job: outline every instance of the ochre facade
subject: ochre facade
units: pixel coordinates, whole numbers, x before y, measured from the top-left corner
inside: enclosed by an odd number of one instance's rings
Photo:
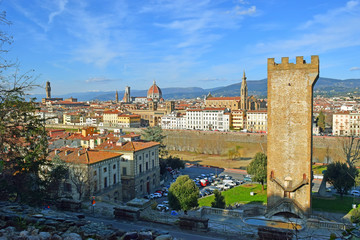
[[[311,193],[312,137],[312,115],[313,87],[317,80],[319,75],[319,60],[318,56],[311,56],[311,63],[307,64],[302,57],[296,57],[296,63],[289,63],[289,58],[283,57],[281,63],[277,64],[272,57],[268,59],[268,130],[267,143],[268,167],[267,171],[268,175],[267,184],[267,216],[272,216],[276,214],[283,213],[287,214],[291,213],[301,217],[306,217],[311,211]]]

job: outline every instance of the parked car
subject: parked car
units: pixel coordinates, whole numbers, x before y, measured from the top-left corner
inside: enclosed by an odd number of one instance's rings
[[[209,182],[207,181],[209,180],[201,179],[200,182],[201,186],[205,187],[206,186],[207,186]]]
[[[161,198],[162,196],[162,194],[157,192],[156,192],[153,194],[154,198]]]
[[[251,182],[252,181],[251,177],[245,176],[244,179],[245,182]]]
[[[360,191],[358,190],[352,190],[350,194],[354,196],[360,196]]]
[[[170,208],[162,204],[158,204],[156,208],[158,209],[156,210],[163,211],[168,211],[169,209]]]

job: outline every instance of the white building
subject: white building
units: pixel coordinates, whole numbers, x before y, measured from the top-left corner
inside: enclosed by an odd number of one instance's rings
[[[162,117],[161,120],[161,125],[162,129],[186,129],[186,120],[185,116],[180,114],[181,113],[173,112],[169,114]]]
[[[350,112],[349,122],[350,126],[349,125],[350,130],[349,134],[352,135],[356,136],[360,136],[360,112]]]
[[[35,115],[40,119],[44,120],[46,124],[60,124],[59,117],[62,119],[61,113],[57,113],[45,111],[42,110],[35,113]]]
[[[186,115],[186,129],[195,130],[212,130],[225,131],[229,131],[230,123],[230,115],[225,112],[226,109],[220,108],[207,108],[203,109],[193,109],[187,110]]]
[[[267,111],[265,110],[249,110],[251,111],[247,111],[247,121],[246,126],[247,124],[247,130],[253,132],[267,132]]]

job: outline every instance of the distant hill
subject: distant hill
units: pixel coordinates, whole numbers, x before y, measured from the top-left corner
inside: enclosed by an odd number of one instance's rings
[[[240,91],[241,83],[242,82],[226,86],[208,89],[198,88],[200,87],[178,88],[161,88],[164,99],[168,100],[173,99],[187,99],[199,97],[202,98],[210,92],[214,96],[240,96]],[[349,93],[356,95],[360,95],[360,79],[351,79],[343,80],[320,77],[314,87],[314,95],[320,95],[329,97],[332,96],[343,96]],[[57,95],[52,97],[58,97],[67,98],[71,97],[78,98],[78,101],[85,101],[98,100],[102,101],[111,100],[115,100],[115,91],[106,92],[102,92],[89,92],[73,93],[62,95]],[[248,95],[255,95],[261,98],[265,98],[267,95],[267,78],[262,80],[248,80]],[[148,90],[131,90],[131,96],[135,97],[146,96]],[[45,94],[41,95],[32,95],[29,97],[35,97],[39,100],[45,97]],[[123,99],[124,91],[118,91],[119,99]]]

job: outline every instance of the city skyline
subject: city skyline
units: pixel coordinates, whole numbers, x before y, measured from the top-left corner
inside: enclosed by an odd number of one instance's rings
[[[294,62],[296,56],[304,56],[308,63],[311,55],[320,55],[320,76],[341,79],[360,78],[360,63],[357,54],[360,49],[360,1],[316,1],[287,2],[281,1],[195,1],[182,0],[176,1],[121,1],[117,2],[107,1],[100,6],[93,1],[34,1],[28,2],[17,0],[3,2],[1,5],[12,25],[3,29],[14,37],[8,56],[19,61],[23,71],[35,68],[35,76],[39,74],[37,82],[45,87],[45,81],[51,81],[53,95],[84,91],[105,91],[122,90],[128,85],[135,89],[147,89],[154,79],[161,88],[174,87],[203,87],[207,88],[224,86],[240,82],[244,69],[249,80],[258,80],[266,78],[266,70],[267,58],[275,58],[275,62],[281,62],[280,56],[290,56],[290,62]],[[37,89],[35,93],[43,93],[45,89]]]

